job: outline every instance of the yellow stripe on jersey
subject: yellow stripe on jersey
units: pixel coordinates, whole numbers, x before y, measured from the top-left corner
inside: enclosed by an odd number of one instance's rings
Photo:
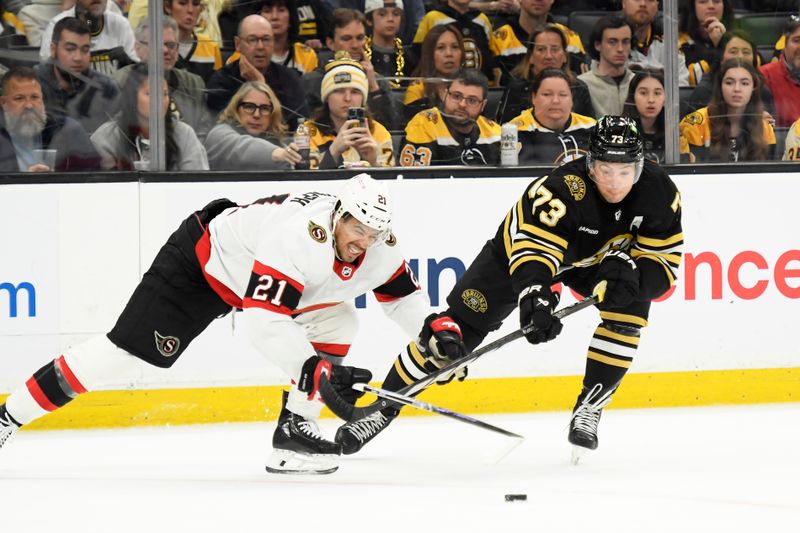
[[[9,26],[13,27],[17,34],[22,35],[26,35],[26,29],[24,25],[14,13],[7,11],[4,12],[2,17],[4,22]]]
[[[540,237],[555,244],[561,249],[566,249],[568,246],[568,242],[564,239],[556,235],[529,223],[524,222],[523,209],[523,202],[522,198],[518,203],[517,209],[518,211],[519,229]]]
[[[199,63],[212,63],[214,70],[220,69],[223,65],[221,54],[219,47],[215,41],[208,37],[203,35],[196,35],[197,41],[196,47],[189,61]]]
[[[417,346],[416,342],[411,342],[409,345],[409,350],[414,360],[420,368],[424,368],[426,360],[425,358],[419,350],[418,346]]]
[[[394,368],[405,384],[412,384],[415,380],[408,375],[402,367],[399,357],[395,361]]]
[[[534,249],[543,251],[553,255],[560,261],[558,262],[563,262],[564,257],[562,252],[552,247],[549,247],[535,242],[529,241],[519,241],[514,243],[512,247],[512,253],[522,251],[526,249]]]
[[[670,237],[666,239],[657,239],[648,237],[640,236],[642,235],[637,236],[637,242],[640,244],[651,247],[664,247],[671,246],[677,244],[682,244],[683,240],[683,234],[679,233]]]
[[[407,88],[404,94],[403,103],[406,105],[421,99],[425,96],[425,87],[423,81],[413,81]]]
[[[455,23],[456,20],[444,13],[435,9],[427,12],[420,22],[416,33],[413,40],[413,44],[422,44],[427,34],[433,27],[446,24]],[[473,18],[471,22],[480,26],[484,29],[488,43],[492,42],[492,25],[489,19],[482,11],[479,15]]]

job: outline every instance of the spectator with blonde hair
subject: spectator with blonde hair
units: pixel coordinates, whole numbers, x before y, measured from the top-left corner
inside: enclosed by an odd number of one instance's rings
[[[219,123],[211,130],[206,138],[205,143],[211,170],[267,170],[291,168],[302,159],[293,142],[284,147],[282,142],[287,130],[283,117],[279,100],[268,84],[260,81],[251,81],[242,85],[219,116]]]

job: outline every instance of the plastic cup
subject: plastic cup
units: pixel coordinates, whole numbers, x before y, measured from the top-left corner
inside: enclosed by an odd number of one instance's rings
[[[46,165],[51,171],[55,170],[57,151],[56,149],[34,149],[33,152],[36,163],[40,163]]]
[[[133,163],[135,170],[140,171],[149,171],[150,169],[150,161],[148,160],[135,160],[137,161],[133,161]]]

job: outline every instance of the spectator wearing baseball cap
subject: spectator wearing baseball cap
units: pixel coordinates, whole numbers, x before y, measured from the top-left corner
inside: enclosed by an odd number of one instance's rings
[[[323,104],[306,124],[311,134],[310,145],[310,163],[312,169],[327,169],[357,166],[394,166],[394,157],[391,136],[385,127],[371,118],[371,114],[365,109],[369,93],[369,87],[366,73],[360,62],[353,59],[345,52],[339,52],[334,60],[328,63],[321,83],[320,96]],[[357,109],[356,114],[360,114],[364,119],[353,119],[348,116],[351,109]]]
[[[380,76],[389,80],[390,85],[394,88],[404,87],[408,85],[407,80],[400,79],[411,73],[416,63],[410,49],[410,45],[405,44],[398,35],[403,17],[403,0],[366,0],[364,11],[371,34],[367,39],[365,45],[365,53],[372,63],[376,73]]]

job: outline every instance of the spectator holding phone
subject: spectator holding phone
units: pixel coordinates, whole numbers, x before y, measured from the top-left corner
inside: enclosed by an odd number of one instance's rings
[[[311,137],[310,142],[310,165],[312,169],[329,169],[347,166],[394,166],[394,157],[391,136],[385,127],[371,118],[369,112],[365,110],[369,89],[367,77],[362,64],[340,51],[336,59],[328,63],[325,68],[326,72],[322,80],[320,97],[324,105],[314,113],[312,120],[307,122]]]

